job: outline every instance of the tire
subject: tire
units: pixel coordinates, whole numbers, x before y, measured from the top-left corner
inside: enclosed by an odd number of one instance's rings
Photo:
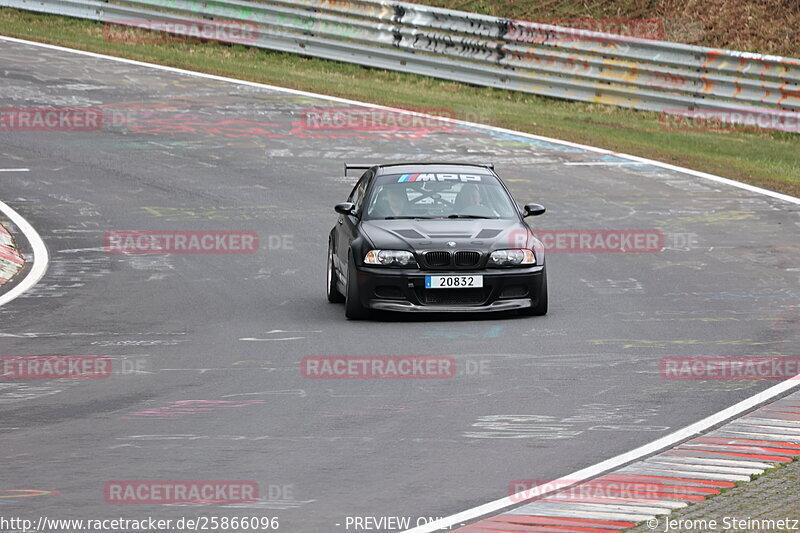
[[[347,287],[347,292],[345,304],[345,314],[347,318],[355,320],[365,318],[367,314],[367,310],[362,304],[360,298],[359,290],[357,282],[357,273],[353,256],[351,251],[348,260]]]
[[[548,310],[548,302],[547,281],[546,268],[544,268],[542,272],[542,283],[538,300],[536,305],[521,310],[521,314],[528,316],[542,316],[547,314]]]
[[[333,251],[332,242],[329,241],[328,251],[327,272],[327,298],[330,303],[341,303],[345,302],[345,298],[338,289],[337,282],[337,275],[333,261]]]

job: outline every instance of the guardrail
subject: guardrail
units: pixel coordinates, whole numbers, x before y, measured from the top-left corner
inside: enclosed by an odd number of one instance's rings
[[[780,57],[651,40],[494,17],[400,2],[363,0],[0,0],[2,6],[89,19],[116,25],[155,29],[176,35],[197,36],[305,55],[552,97],[689,116],[704,114],[725,122],[744,122],[757,127],[800,132],[800,59]],[[230,25],[240,25],[234,33]]]

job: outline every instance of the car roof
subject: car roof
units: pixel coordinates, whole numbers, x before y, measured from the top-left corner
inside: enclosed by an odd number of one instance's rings
[[[455,163],[437,162],[435,163],[401,163],[377,165],[376,175],[416,173],[477,173],[491,175],[495,175],[488,164]]]

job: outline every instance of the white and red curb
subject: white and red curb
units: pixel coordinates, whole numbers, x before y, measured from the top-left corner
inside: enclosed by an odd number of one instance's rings
[[[49,264],[49,254],[46,246],[40,235],[26,219],[4,202],[0,200],[0,214],[4,215],[19,231],[18,236],[26,239],[31,251],[27,257],[23,258],[14,240],[5,228],[0,224],[0,287],[22,270],[27,259],[28,265],[24,276],[0,294],[0,307],[14,300],[36,285],[46,272]]]
[[[784,398],[662,452],[619,468],[596,478],[568,487],[569,494],[585,494],[589,496],[564,498],[557,492],[543,496],[527,504],[457,529],[457,533],[611,533],[624,530],[717,494],[771,468],[791,462],[800,456],[800,391]],[[614,487],[634,487],[615,494]]]
[[[17,248],[11,235],[1,223],[0,226],[0,286],[11,280],[22,268],[25,262],[24,258]]]

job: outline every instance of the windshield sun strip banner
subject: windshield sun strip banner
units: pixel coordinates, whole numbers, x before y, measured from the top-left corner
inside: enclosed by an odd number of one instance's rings
[[[442,182],[448,181],[461,182],[478,182],[482,181],[482,176],[475,174],[436,173],[428,173],[424,174],[405,174],[401,175],[397,178],[397,182],[435,181]]]

